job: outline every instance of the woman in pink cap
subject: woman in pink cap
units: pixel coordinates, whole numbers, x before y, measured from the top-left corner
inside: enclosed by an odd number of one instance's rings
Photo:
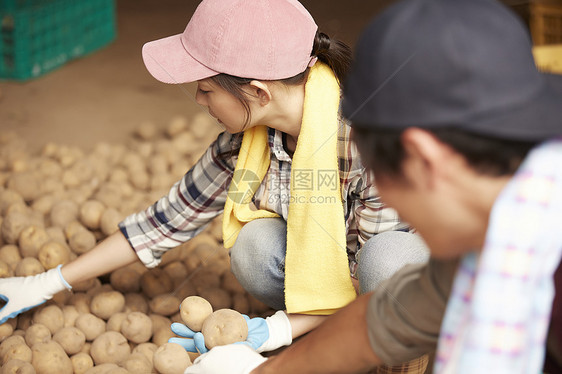
[[[428,254],[424,244],[396,214],[380,202],[371,177],[365,170],[350,137],[350,126],[339,114],[340,86],[350,62],[350,48],[318,32],[313,18],[297,0],[204,0],[198,7],[183,33],[148,43],[143,48],[143,58],[148,71],[159,81],[175,84],[198,82],[196,99],[225,129],[202,157],[166,195],[144,211],[128,216],[120,225],[120,230],[89,252],[70,263],[34,277],[0,280],[0,296],[9,302],[0,311],[0,323],[49,299],[56,293],[77,283],[109,272],[140,259],[148,267],[158,266],[164,252],[194,237],[216,216],[223,214],[223,238],[225,247],[230,248],[232,273],[250,294],[278,311],[271,317],[249,319],[249,344],[259,352],[272,350],[291,343],[293,339],[318,325],[324,318],[354,300],[357,292],[366,293],[405,264],[426,261]],[[171,330],[188,339],[176,338],[172,340],[191,351],[205,352],[204,336],[174,323]],[[404,365],[401,372],[423,372],[427,361],[423,358]]]

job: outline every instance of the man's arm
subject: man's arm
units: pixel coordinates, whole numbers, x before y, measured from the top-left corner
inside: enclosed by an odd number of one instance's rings
[[[284,350],[278,355],[270,358],[250,373],[259,374],[288,372],[309,373],[335,373],[363,371],[382,363],[372,350],[369,342],[366,313],[369,299],[372,294],[366,294],[359,297],[347,306],[336,313],[311,332]]]

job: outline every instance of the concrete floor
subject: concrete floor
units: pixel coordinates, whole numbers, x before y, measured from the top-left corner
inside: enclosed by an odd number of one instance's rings
[[[194,84],[188,84],[181,87],[161,83],[152,78],[145,69],[140,53],[142,45],[148,41],[182,32],[199,1],[193,0],[117,0],[118,37],[115,42],[101,50],[83,58],[75,60],[44,76],[24,83],[6,81],[0,82],[0,133],[12,131],[25,138],[32,150],[40,150],[48,141],[90,149],[98,141],[121,142],[141,123],[149,121],[163,127],[176,115],[190,116],[201,110],[194,101]],[[316,20],[320,30],[353,46],[360,32],[370,19],[394,0],[303,0],[302,2]]]

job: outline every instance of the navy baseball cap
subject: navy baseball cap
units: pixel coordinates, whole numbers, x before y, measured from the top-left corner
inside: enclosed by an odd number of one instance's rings
[[[356,46],[355,58],[348,76],[344,83],[343,114],[356,126],[367,128],[404,129],[408,127],[433,128],[459,128],[470,132],[504,139],[538,141],[562,134],[562,76],[538,72],[535,65],[529,33],[517,15],[496,0],[404,0],[389,7],[366,28]]]

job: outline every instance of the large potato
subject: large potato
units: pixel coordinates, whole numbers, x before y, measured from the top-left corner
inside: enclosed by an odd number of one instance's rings
[[[70,357],[74,373],[75,374],[83,374],[90,369],[94,367],[93,361],[90,355],[84,352],[80,352]]]
[[[225,345],[246,340],[248,332],[248,326],[246,321],[240,313],[230,309],[223,309],[213,312],[204,322],[201,331],[205,338],[205,345],[210,349],[216,346]]]
[[[79,329],[75,327],[64,327],[53,335],[53,340],[57,342],[64,350],[68,355],[72,355],[80,352],[82,348],[85,343],[86,338],[84,333]]]
[[[64,315],[62,311],[58,306],[54,305],[49,305],[35,312],[33,319],[33,323],[40,323],[47,327],[50,331],[52,335],[64,326]]]
[[[60,264],[65,264],[70,261],[70,250],[64,245],[58,242],[54,241],[49,241],[42,245],[38,252],[38,258],[41,264],[46,270],[51,269],[56,267]]]
[[[213,309],[211,305],[208,301],[201,297],[197,296],[189,296],[183,300],[180,306],[180,312],[181,318],[187,327],[196,332],[201,331],[204,320],[208,317],[213,313]]]
[[[180,345],[173,343],[165,343],[157,349],[154,353],[153,361],[155,369],[161,374],[182,374],[187,367],[191,365],[190,359],[185,349]]]
[[[2,374],[36,374],[35,369],[30,362],[24,361],[17,359],[11,359],[2,366],[1,371]]]
[[[130,267],[123,267],[125,268],[118,269],[111,273],[110,278],[110,283],[114,289],[123,293],[136,292],[140,291],[140,282],[141,274],[136,271]]]
[[[29,326],[25,332],[25,340],[28,346],[32,347],[35,343],[43,343],[48,342],[51,338],[52,334],[49,328],[44,325],[40,323],[34,323],[33,325]]]
[[[96,365],[107,363],[111,363],[118,364],[124,361],[129,357],[131,350],[126,338],[120,333],[113,331],[109,331],[100,335],[94,340],[90,349],[90,353]]]
[[[167,316],[177,313],[180,306],[181,301],[175,296],[171,294],[165,294],[163,295],[159,295],[155,297],[149,302],[149,306],[152,312],[155,313]]]
[[[32,364],[38,374],[49,374],[53,373],[62,374],[73,374],[73,369],[71,361],[61,346],[51,339],[49,342],[35,344],[32,348]]]
[[[86,313],[80,315],[75,322],[75,326],[82,331],[85,335],[87,341],[92,341],[102,334],[106,329],[106,325],[104,321],[100,318],[90,313]]]
[[[110,316],[123,310],[125,305],[125,300],[124,296],[120,293],[116,291],[109,291],[100,293],[94,296],[91,301],[90,306],[91,313],[105,320],[109,319]]]
[[[138,344],[148,342],[152,335],[152,321],[149,316],[143,313],[139,312],[132,312],[127,315],[121,326],[121,332],[128,340]]]
[[[148,271],[141,276],[141,288],[144,294],[149,298],[153,298],[158,295],[163,294],[169,293],[173,291],[173,279],[161,269],[154,268]]]
[[[27,362],[31,362],[32,356],[32,352],[30,348],[24,343],[16,344],[10,346],[4,353],[2,359],[2,365],[6,364],[9,360],[16,359]]]

